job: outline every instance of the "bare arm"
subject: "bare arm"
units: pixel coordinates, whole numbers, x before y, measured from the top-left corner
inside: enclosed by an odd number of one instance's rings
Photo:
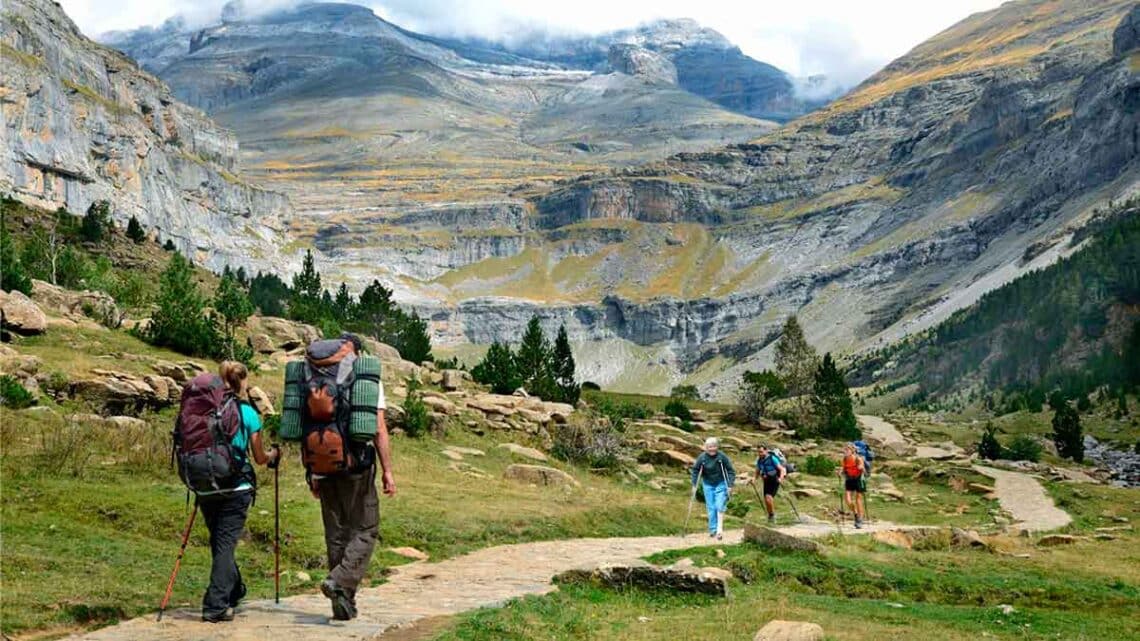
[[[250,449],[256,464],[264,466],[271,462],[275,461],[279,456],[279,450],[275,448],[267,453],[265,450],[261,432],[259,431],[253,433],[250,438]]]
[[[374,438],[374,444],[382,471],[383,492],[389,496],[394,496],[396,492],[396,487],[393,474],[390,440],[385,418],[385,411],[380,409],[377,415],[377,432]]]

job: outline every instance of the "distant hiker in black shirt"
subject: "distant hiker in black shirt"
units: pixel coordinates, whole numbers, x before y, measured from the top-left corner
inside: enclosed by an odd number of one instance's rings
[[[762,480],[764,502],[770,524],[775,523],[776,518],[774,506],[774,498],[777,494],[781,484],[787,474],[787,470],[779,456],[765,445],[759,445],[758,450],[758,458],[756,464],[757,477]]]

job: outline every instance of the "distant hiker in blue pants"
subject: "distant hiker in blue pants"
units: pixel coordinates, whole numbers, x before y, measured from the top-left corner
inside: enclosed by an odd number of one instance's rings
[[[691,469],[691,484],[695,487],[699,478],[702,484],[708,516],[709,535],[719,540],[723,537],[723,523],[728,499],[735,481],[736,474],[731,461],[727,456],[719,452],[719,440],[711,437],[705,441],[704,451],[697,459]]]

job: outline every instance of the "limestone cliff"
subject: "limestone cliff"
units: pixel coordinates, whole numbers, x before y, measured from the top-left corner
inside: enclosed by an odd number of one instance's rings
[[[176,101],[166,86],[125,56],[86,39],[56,3],[45,0],[6,0],[3,6],[2,33],[3,82],[0,93],[4,127],[0,128],[0,189],[32,204],[83,213],[94,200],[110,200],[114,219],[122,225],[132,216],[189,255],[217,269],[226,264],[254,267],[280,263],[285,216],[289,213],[289,201],[283,195],[251,186],[238,175],[236,138],[199,112]]]

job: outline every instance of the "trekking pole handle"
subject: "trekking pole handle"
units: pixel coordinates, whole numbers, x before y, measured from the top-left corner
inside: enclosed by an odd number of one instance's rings
[[[281,453],[280,446],[275,443],[270,446],[271,452],[275,452],[272,462],[271,460],[267,465],[267,469],[277,469],[280,464],[281,460]]]

